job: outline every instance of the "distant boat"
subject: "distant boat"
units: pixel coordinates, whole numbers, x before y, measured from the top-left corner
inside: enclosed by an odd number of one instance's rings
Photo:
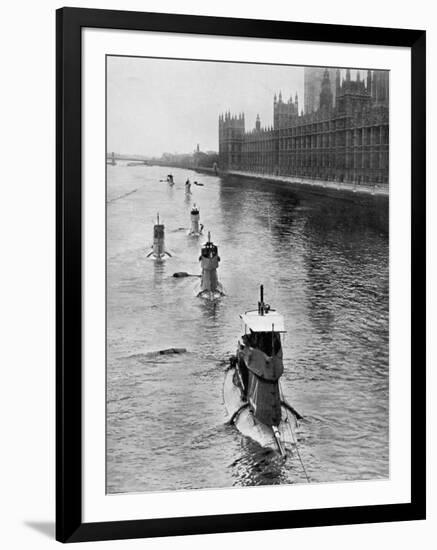
[[[244,332],[235,355],[231,358],[230,365],[225,375],[223,396],[225,404],[230,420],[242,434],[254,440],[262,446],[279,452],[285,458],[296,443],[296,430],[301,417],[294,408],[284,400],[280,385],[280,378],[283,373],[281,334],[285,332],[283,316],[264,303],[263,286],[261,286],[258,310],[250,311],[240,315],[244,328]]]

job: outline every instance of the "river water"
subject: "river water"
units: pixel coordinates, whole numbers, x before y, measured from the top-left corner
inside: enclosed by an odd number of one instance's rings
[[[326,197],[293,190],[288,185],[233,177],[221,178],[173,168],[119,165],[107,169],[107,493],[138,492],[306,482],[297,455],[284,464],[277,456],[245,438],[232,426],[227,425],[222,393],[224,370],[241,334],[239,313],[256,308],[260,283],[264,284],[266,301],[285,316],[287,333],[283,343],[285,372],[282,381],[285,397],[305,418],[298,433],[300,454],[312,483],[386,478],[389,474],[388,265],[388,205],[383,199]],[[198,260],[202,239],[187,237],[191,204],[199,206],[201,221],[218,246],[221,261],[218,273],[227,295],[214,305],[194,297],[198,278],[173,278],[173,272],[200,273]],[[167,248],[173,256],[160,264],[148,258],[157,211],[165,227]],[[180,355],[154,356],[155,351],[175,347],[188,350]],[[185,178],[204,183],[203,187],[193,185],[191,198],[184,195]],[[176,183],[173,188],[159,181],[172,171]]]

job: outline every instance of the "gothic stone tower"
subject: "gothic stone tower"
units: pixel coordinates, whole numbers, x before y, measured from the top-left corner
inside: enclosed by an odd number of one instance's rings
[[[245,131],[245,125],[244,114],[232,115],[228,112],[219,116],[219,169],[226,170],[239,169],[241,164],[241,154],[243,139]]]
[[[274,130],[277,130],[289,127],[294,116],[298,116],[298,97],[296,92],[294,103],[291,96],[287,103],[283,101],[281,92],[279,92],[279,96],[274,95],[273,112],[273,119],[274,123],[273,126]]]
[[[304,110],[305,114],[317,111],[319,108],[320,93],[323,79],[326,69],[328,72],[331,85],[331,89],[333,96],[333,102],[335,102],[336,91],[334,85],[336,77],[336,69],[329,69],[318,67],[304,67]]]
[[[372,86],[371,90],[372,98],[376,104],[381,105],[388,105],[389,97],[389,71],[385,71],[381,70],[378,71],[374,70],[373,73],[373,79]]]
[[[351,80],[351,74],[350,69],[347,69],[345,78],[337,91],[336,106],[339,112],[349,114],[358,110],[359,111],[370,104],[371,98],[370,90],[368,88],[371,84],[371,75],[367,74],[367,86],[365,80],[361,78],[360,71],[357,71],[356,80]]]
[[[321,89],[319,99],[319,109],[331,110],[333,107],[333,96],[334,96],[330,79],[329,70],[325,69],[321,85]]]

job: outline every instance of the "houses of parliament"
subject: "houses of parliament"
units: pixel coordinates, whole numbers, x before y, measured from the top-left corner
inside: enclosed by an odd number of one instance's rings
[[[270,175],[288,176],[369,185],[388,185],[389,156],[389,71],[368,71],[362,78],[358,70],[354,79],[351,78],[351,70],[347,69],[342,79],[340,69],[304,68],[304,111],[299,112],[298,95],[284,102],[281,93],[273,98],[273,126],[263,128],[258,114],[254,129],[246,132],[244,114],[232,115],[228,113],[219,116],[219,169],[226,171],[250,171]]]

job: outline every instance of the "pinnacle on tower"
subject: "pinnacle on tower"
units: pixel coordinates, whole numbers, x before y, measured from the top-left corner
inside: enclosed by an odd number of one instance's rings
[[[333,102],[333,94],[331,88],[329,72],[327,69],[325,69],[321,86],[320,99],[319,104],[321,108],[332,108]]]

